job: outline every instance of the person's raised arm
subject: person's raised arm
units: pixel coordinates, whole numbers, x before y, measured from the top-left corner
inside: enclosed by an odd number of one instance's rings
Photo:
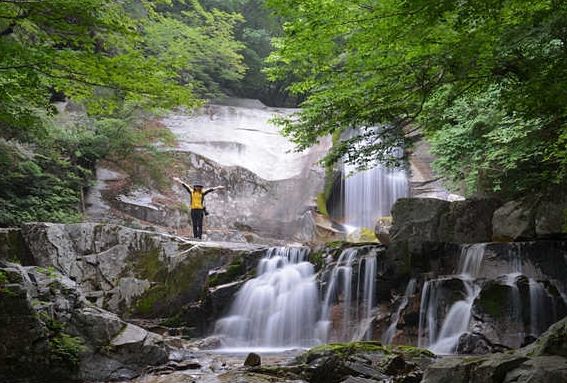
[[[183,182],[180,178],[176,177],[173,177],[173,180],[179,183],[190,193],[194,192],[193,191],[193,190],[190,186]]]
[[[207,190],[206,190],[204,194],[207,194],[214,191],[225,189],[225,187],[223,186],[218,186],[211,188]]]

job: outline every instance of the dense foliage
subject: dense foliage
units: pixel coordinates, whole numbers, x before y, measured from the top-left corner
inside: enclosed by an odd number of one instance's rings
[[[567,91],[567,3],[556,0],[465,0],[461,1],[405,0],[400,1],[380,0],[269,0],[268,4],[285,20],[285,37],[276,41],[276,50],[269,59],[276,65],[268,70],[272,79],[300,77],[289,89],[296,94],[308,95],[298,118],[279,121],[300,149],[311,145],[324,135],[353,128],[358,134],[347,136],[328,158],[330,163],[342,157],[363,169],[376,161],[397,162],[395,147],[410,144],[416,130],[424,132],[431,141],[436,155],[438,170],[457,187],[469,191],[491,191],[509,197],[546,186],[564,184],[567,178]]]
[[[281,20],[273,15],[270,9],[266,7],[266,0],[200,0],[206,9],[219,9],[232,13],[237,13],[243,15],[243,22],[235,27],[235,38],[244,45],[242,53],[247,70],[243,78],[236,81],[224,81],[224,86],[233,94],[240,97],[259,99],[267,105],[272,106],[295,106],[297,101],[286,89],[290,82],[291,77],[284,77],[270,83],[264,71],[266,64],[265,60],[273,50],[272,39],[282,35]]]

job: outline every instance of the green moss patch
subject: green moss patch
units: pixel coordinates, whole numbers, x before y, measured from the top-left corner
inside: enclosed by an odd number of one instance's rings
[[[209,276],[208,285],[210,287],[214,287],[236,281],[246,273],[246,269],[241,256],[240,256],[225,268],[227,269],[224,272],[216,274],[210,277]]]

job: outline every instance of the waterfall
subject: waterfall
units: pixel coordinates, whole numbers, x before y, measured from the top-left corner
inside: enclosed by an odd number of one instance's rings
[[[374,306],[375,284],[377,261],[376,257],[368,256],[364,258],[365,262],[364,285],[363,295],[364,313],[359,332],[357,335],[357,339],[361,339],[363,338],[368,340],[372,335],[372,329],[371,325],[372,319],[372,310]]]
[[[457,346],[460,336],[469,330],[473,302],[480,291],[479,287],[474,284],[474,280],[480,275],[484,253],[485,244],[473,244],[462,249],[457,272],[453,277],[461,280],[465,289],[465,298],[454,302],[444,319],[444,320],[438,333],[437,307],[439,290],[437,284],[444,280],[429,281],[424,286],[420,311],[419,346],[424,347],[423,332],[428,329],[429,349],[440,354],[448,354],[453,353]]]
[[[297,347],[311,347],[321,343],[323,339],[318,339],[316,329],[319,301],[313,265],[307,261],[308,248],[274,248],[269,250],[259,263],[257,276],[246,283],[237,294],[228,316],[217,321],[214,332],[222,339],[223,346],[231,348],[252,347],[284,348]]]
[[[549,294],[543,283],[530,279],[529,282],[529,294],[530,316],[530,334],[533,338],[540,336],[549,326],[557,321],[556,302],[556,298]],[[552,308],[551,312],[547,309],[550,307]]]
[[[348,175],[356,170],[351,165],[345,165],[343,171],[346,176],[344,188],[344,223],[351,226],[360,227],[373,228],[378,218],[391,215],[390,211],[397,198],[409,197],[409,183],[407,175],[405,171],[397,169],[391,169],[381,165],[365,171],[355,173],[349,176]]]
[[[408,283],[406,287],[404,295],[401,302],[396,311],[393,315],[391,320],[391,324],[382,336],[382,344],[391,344],[394,337],[402,310],[407,306],[409,297],[410,295],[414,294],[416,287],[416,280],[412,278]]]
[[[353,265],[360,252],[355,247],[342,251],[332,271],[328,282],[322,309],[321,319],[318,324],[318,330],[321,338],[326,339],[333,338],[333,340],[342,341],[369,339],[371,335],[371,326],[373,314],[377,263],[376,257],[371,255],[365,255],[362,259],[358,259],[358,272],[356,277],[357,287],[354,301],[357,305],[353,306],[353,294],[352,290],[353,280]],[[334,319],[331,313],[332,306],[339,307],[341,314],[341,324],[340,329],[331,334],[331,326]],[[362,316],[360,319],[358,313],[362,307]],[[364,275],[362,275],[362,265],[364,265]]]

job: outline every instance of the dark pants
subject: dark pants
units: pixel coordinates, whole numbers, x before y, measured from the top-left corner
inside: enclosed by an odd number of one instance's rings
[[[202,209],[192,209],[191,212],[192,223],[193,229],[194,238],[202,238],[204,210]]]

